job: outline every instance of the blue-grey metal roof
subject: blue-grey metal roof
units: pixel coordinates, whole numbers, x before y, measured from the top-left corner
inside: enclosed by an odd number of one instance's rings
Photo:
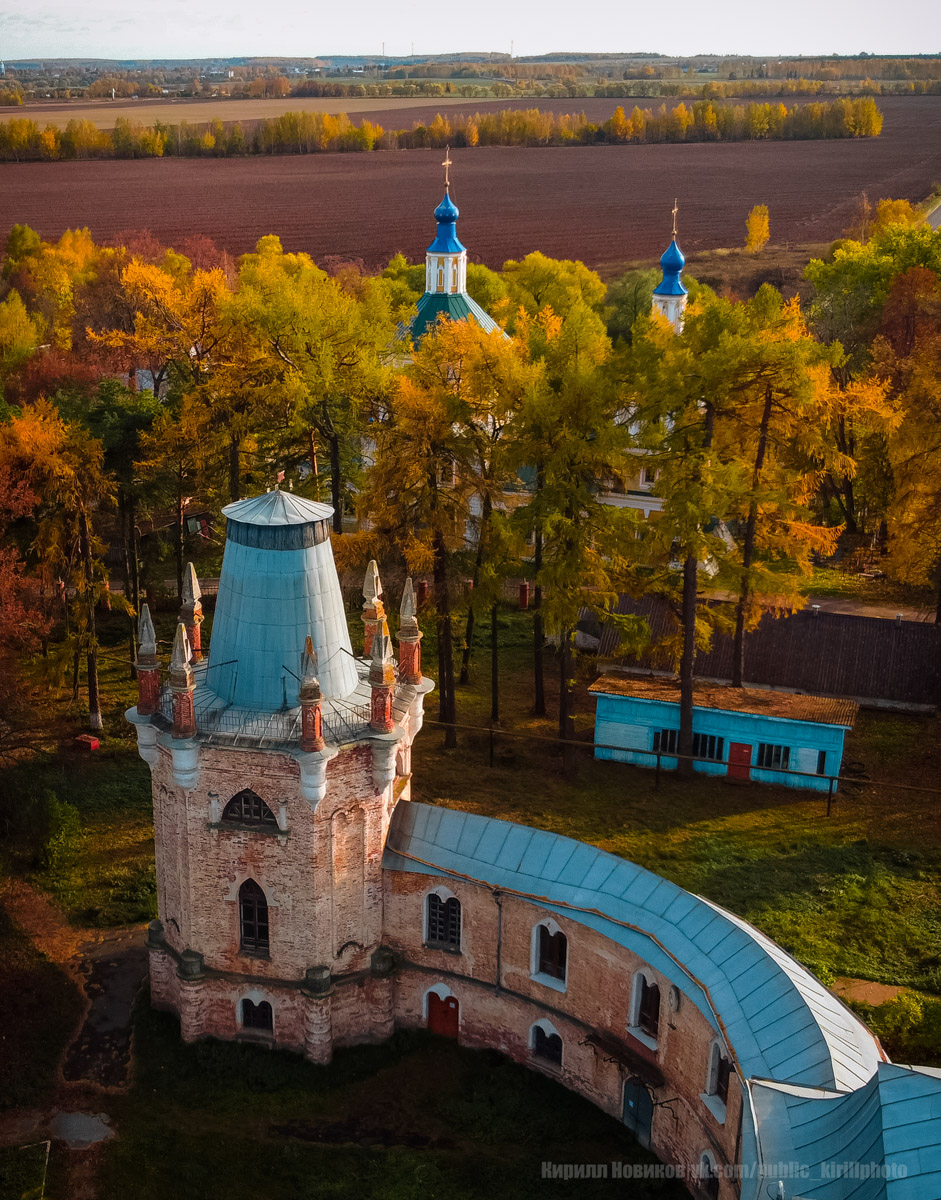
[[[548,832],[454,810],[403,801],[394,812],[383,863],[387,869],[462,876],[511,892],[600,932],[628,948],[685,992],[724,1036],[745,1078],[767,1078],[841,1090],[855,1089],[871,1078],[881,1057],[877,1043],[865,1026],[799,963],[741,919],[626,860],[586,844]]]
[[[358,681],[331,544],[324,527],[333,510],[285,492],[272,492],[224,508],[229,521],[215,611],[205,689],[216,694],[223,705],[272,712],[296,706],[306,637],[311,636],[318,659],[319,681],[327,699],[347,697],[356,689]],[[201,695],[200,702],[206,707],[211,698]]]
[[[324,504],[308,500],[289,491],[275,490],[270,492],[229,504],[222,509],[223,515],[244,524],[278,526],[314,523],[329,519],[333,514],[333,508]]]
[[[762,1159],[767,1163],[795,1164],[793,1184],[784,1178],[786,1195],[812,1200],[941,1200],[941,1071],[881,1063],[870,1081],[850,1094],[827,1094],[789,1086],[754,1083],[751,1088],[759,1132]],[[884,1172],[867,1170],[870,1165],[886,1168]]]

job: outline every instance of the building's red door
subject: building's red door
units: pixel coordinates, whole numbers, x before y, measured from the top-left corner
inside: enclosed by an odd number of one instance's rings
[[[729,749],[728,768],[727,773],[729,778],[749,779],[753,745],[740,743],[730,742]]]
[[[430,992],[428,996],[428,1027],[431,1032],[445,1036],[454,1038],[458,1037],[459,1003],[456,997],[450,996],[442,1000],[436,993]]]

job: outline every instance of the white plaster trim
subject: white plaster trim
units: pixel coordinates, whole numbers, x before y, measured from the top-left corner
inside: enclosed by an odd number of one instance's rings
[[[531,979],[558,992],[565,993],[567,989],[567,980],[569,960],[568,953],[569,949],[567,936],[555,920],[551,917],[547,917],[532,928],[531,935],[531,951],[530,974]],[[561,979],[543,973],[538,970],[539,960],[539,930],[545,927],[551,935],[562,933],[566,938],[566,960],[565,977]]]
[[[717,1095],[709,1093],[700,1093],[700,1099],[711,1114],[718,1123],[724,1125],[727,1113],[727,1108]]]
[[[429,996],[432,992],[441,1000],[445,1000],[455,995],[445,983],[438,983],[429,988],[424,992],[422,1004],[423,1010],[423,1018],[427,1021],[428,1017],[429,1001]]]
[[[325,746],[323,750],[316,752],[299,752],[293,755],[300,767],[300,793],[314,811],[324,797],[326,790],[326,774],[327,764],[340,753],[337,747]]]
[[[656,984],[660,991],[660,998],[661,1010],[663,1003],[663,989],[659,981],[650,970],[642,969],[635,972],[632,982],[629,1011],[628,1032],[638,1041],[649,1049],[656,1051],[658,1047],[658,1041],[640,1028],[638,1024],[642,982],[649,986]],[[660,1016],[658,1013],[658,1029]]]
[[[541,1018],[532,1024],[529,1031],[529,1045],[532,1049],[534,1045],[534,1032],[537,1027],[541,1028],[547,1036],[555,1035],[561,1038],[562,1036],[559,1030],[546,1018]]]
[[[655,1051],[659,1048],[657,1040],[651,1037],[638,1026],[629,1025],[627,1028],[632,1037],[651,1050]]]
[[[450,889],[443,885],[439,885],[424,894],[422,901],[422,938],[423,944],[427,944],[429,940],[429,925],[428,900],[430,896],[436,895],[442,903],[446,903],[449,899],[456,899],[460,905],[460,900]],[[451,952],[463,950],[463,906],[461,906],[460,915],[460,940],[457,946],[447,948]]]
[[[236,1025],[239,1030],[252,1034],[264,1036],[274,1036],[277,1031],[277,1011],[276,1006],[270,994],[256,988],[241,991],[236,1002]],[[272,1016],[272,1031],[257,1030],[243,1024],[242,1005],[242,1000],[248,1000],[256,1006],[265,1001],[270,1005]]]

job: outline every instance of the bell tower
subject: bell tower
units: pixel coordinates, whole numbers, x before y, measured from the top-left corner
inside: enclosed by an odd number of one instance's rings
[[[673,237],[670,245],[661,257],[660,261],[662,277],[653,294],[652,311],[665,317],[673,326],[677,334],[682,331],[688,292],[681,278],[685,263],[685,258],[678,244],[676,222],[678,207],[675,201],[673,211]]]
[[[422,723],[424,697],[433,685],[421,676],[415,632],[405,629],[410,671],[404,679],[393,658],[378,572],[371,563],[365,588],[368,656],[353,653],[330,541],[331,508],[278,491],[227,506],[226,544],[209,647],[199,649],[199,585],[190,566],[167,679],[161,687],[153,624],[142,609],[138,706],[127,713],[152,772],[159,918],[151,924],[148,940],[153,1004],[178,1013],[185,1041],[207,1036],[263,1040],[327,1062],[336,1044],[383,1038],[392,1033],[392,957],[381,944],[383,905],[381,857],[393,809],[409,792],[410,746]]]

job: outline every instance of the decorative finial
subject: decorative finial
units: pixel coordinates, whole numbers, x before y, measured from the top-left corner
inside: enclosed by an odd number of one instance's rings
[[[183,579],[183,590],[182,594],[184,603],[194,604],[201,596],[201,592],[193,563],[189,562],[186,566]]]
[[[379,598],[381,594],[381,586],[377,564],[374,559],[369,561],[365,575],[362,594],[368,605],[372,606]]]
[[[416,599],[410,575],[405,581],[400,608],[400,621],[402,625],[411,624],[415,623],[416,619]]]
[[[318,684],[318,657],[313,647],[312,637],[308,635],[305,642],[304,660],[302,671],[302,685]]]
[[[146,656],[155,656],[157,651],[155,630],[147,603],[143,603],[140,612],[138,632],[139,654]]]
[[[446,157],[441,164],[445,169],[445,179],[446,191],[449,191],[450,184],[449,171],[450,167],[453,163],[449,154],[450,147],[446,145]]]
[[[177,625],[170,664],[171,671],[185,670],[189,666],[191,659],[191,651],[185,625],[181,622]]]
[[[383,667],[390,659],[389,649],[389,640],[384,631],[380,629],[375,633],[371,650],[371,659],[373,666]]]
[[[678,203],[678,199],[675,198],[672,212],[673,218],[673,238],[676,239],[677,235],[677,225]]]

